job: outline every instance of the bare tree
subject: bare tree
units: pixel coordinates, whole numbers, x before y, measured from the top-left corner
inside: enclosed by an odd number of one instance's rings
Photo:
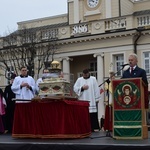
[[[34,76],[34,72],[35,68],[37,69],[38,75],[43,66],[47,64],[47,62],[53,61],[54,54],[56,53],[57,47],[57,41],[58,33],[56,32],[52,32],[53,34],[54,35],[48,34],[49,35],[44,41],[43,38],[42,33],[42,29],[36,30],[38,29],[32,28],[33,29],[28,29],[24,28],[26,29],[18,30],[16,31],[3,38],[3,46],[0,50],[0,68],[5,71],[5,77],[8,78],[7,73],[14,73],[15,72],[18,76],[18,70],[19,70],[21,66],[26,66],[28,69],[28,74],[32,76]],[[36,65],[36,68],[35,66],[35,60],[37,60]],[[13,69],[13,72],[12,71],[10,67],[10,65]],[[44,66],[47,67],[49,66]]]

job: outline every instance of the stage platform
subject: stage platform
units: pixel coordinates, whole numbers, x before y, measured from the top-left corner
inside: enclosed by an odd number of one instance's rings
[[[93,132],[91,136],[86,138],[78,139],[30,139],[14,138],[10,135],[12,134],[4,134],[0,135],[0,150],[150,150],[150,130],[149,133],[149,137],[148,139],[140,140],[116,140],[110,137],[111,136],[106,136],[108,132],[102,131],[96,131],[98,132]],[[112,134],[111,132],[110,135]]]

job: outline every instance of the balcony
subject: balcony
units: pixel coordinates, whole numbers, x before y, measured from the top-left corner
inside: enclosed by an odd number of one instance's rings
[[[126,18],[117,18],[113,19],[107,20],[105,22],[105,32],[109,31],[118,30],[126,29]]]
[[[150,15],[147,15],[143,16],[139,16],[137,17],[137,21],[138,27],[143,27],[150,26]]]
[[[117,18],[111,19],[113,18],[104,21],[104,25],[105,25],[104,29],[105,31],[103,32],[111,32],[115,31],[124,30],[138,28],[143,28],[145,29],[150,28],[150,15],[148,14],[144,15],[138,16],[129,16],[122,18],[123,17],[119,18]]]

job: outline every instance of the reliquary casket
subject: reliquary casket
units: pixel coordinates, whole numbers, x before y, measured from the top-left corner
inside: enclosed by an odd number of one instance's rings
[[[55,95],[58,96],[56,95],[68,96],[72,96],[71,93],[72,89],[71,91],[72,88],[70,83],[63,78],[47,78],[42,81],[44,82],[39,83],[39,89],[40,87],[39,95],[42,96],[51,96]]]

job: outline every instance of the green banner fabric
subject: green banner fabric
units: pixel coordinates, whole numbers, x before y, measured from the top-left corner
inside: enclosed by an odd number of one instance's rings
[[[114,123],[114,127],[117,128],[124,127],[124,129],[127,125],[128,126],[132,128],[137,127],[138,125],[138,127],[142,125],[142,122],[140,121],[135,122],[127,121],[125,122],[116,122]]]
[[[114,121],[134,121],[132,120],[137,121],[141,121],[142,117],[142,111],[140,110],[116,110],[114,113]]]
[[[144,90],[141,78],[135,78],[133,79],[125,79],[113,80],[113,97],[114,101],[113,106],[113,137],[117,139],[137,139],[148,138],[148,132],[145,120],[145,114],[144,103],[145,99],[143,99],[144,97]]]
[[[142,133],[141,129],[142,125],[141,118],[142,120],[142,111],[140,110],[116,110],[114,113],[114,136],[121,137],[140,137]]]
[[[141,127],[139,128],[120,128],[122,129],[118,128],[115,128],[114,131],[114,136],[119,137],[141,137],[142,136],[142,132],[141,129],[142,131]]]

